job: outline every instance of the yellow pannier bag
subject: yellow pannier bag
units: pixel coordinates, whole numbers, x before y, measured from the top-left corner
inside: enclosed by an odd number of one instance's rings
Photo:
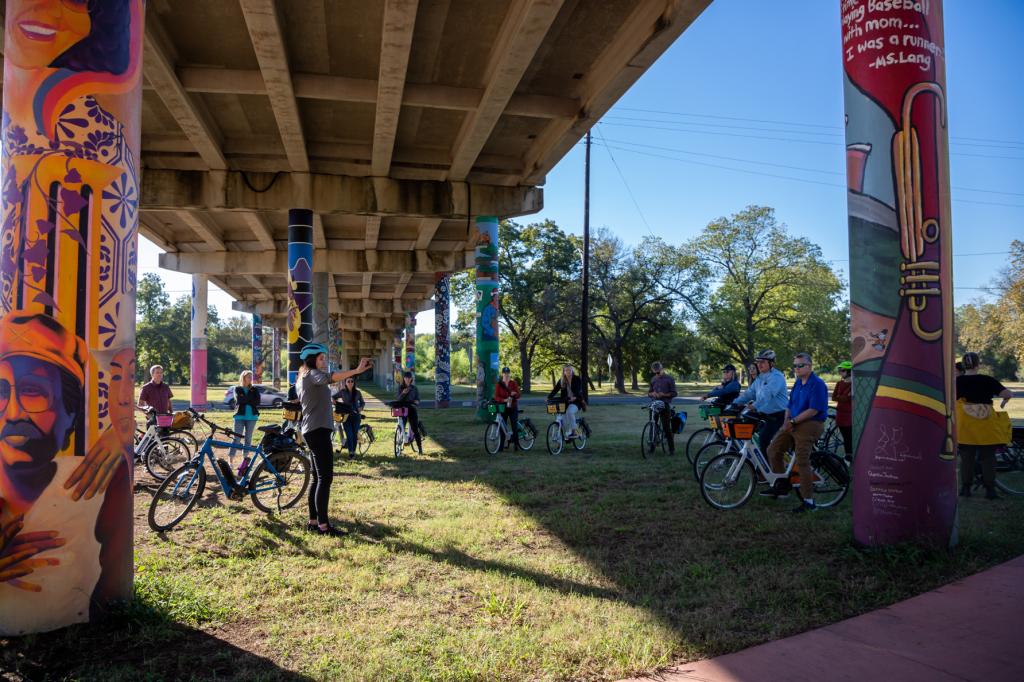
[[[957,438],[959,444],[970,445],[1001,445],[1010,444],[1012,437],[1012,427],[1008,413],[995,410],[991,404],[968,403],[962,399],[956,402]]]

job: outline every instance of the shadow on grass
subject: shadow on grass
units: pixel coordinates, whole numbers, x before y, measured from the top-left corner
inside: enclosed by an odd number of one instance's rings
[[[64,628],[55,632],[0,639],[0,670],[4,671],[3,679],[20,682],[74,679],[113,682],[133,680],[227,680],[305,682],[312,678],[281,668],[268,658],[235,646],[220,638],[183,624],[182,620],[193,620],[196,625],[209,624],[200,614],[171,613],[166,603],[137,589],[136,597],[131,603],[119,605],[93,622]],[[232,629],[245,630],[245,623],[232,624]]]

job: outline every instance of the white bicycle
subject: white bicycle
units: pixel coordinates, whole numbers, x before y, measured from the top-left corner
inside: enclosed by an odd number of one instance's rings
[[[563,449],[566,441],[570,441],[576,450],[583,450],[591,433],[590,427],[582,417],[577,418],[576,436],[571,436],[565,432],[566,419],[565,414],[566,407],[561,401],[552,401],[547,403],[547,413],[554,415],[554,421],[547,427],[546,442],[547,449],[550,455],[558,455]]]
[[[506,443],[510,442],[512,433],[505,416],[507,404],[491,401],[487,405],[488,412],[495,416],[495,420],[486,426],[484,443],[486,452],[493,455],[499,451],[502,442]],[[519,447],[525,451],[529,451],[534,446],[537,431],[529,418],[518,418],[516,426],[518,433]]]
[[[157,480],[163,480],[166,476],[192,458],[192,450],[184,439],[173,435],[161,435],[160,430],[170,427],[173,415],[158,414],[154,423],[150,424],[146,430],[136,429],[134,449],[134,461],[142,464],[150,475]]]

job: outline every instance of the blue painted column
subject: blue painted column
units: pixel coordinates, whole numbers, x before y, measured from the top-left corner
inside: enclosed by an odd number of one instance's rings
[[[415,352],[415,337],[416,317],[415,313],[407,313],[406,317],[405,336],[405,360],[404,369],[408,371],[415,372],[416,367]]]
[[[313,212],[308,209],[290,209],[288,233],[288,272],[289,294],[288,329],[288,343],[289,357],[288,382],[290,386],[294,386],[301,361],[299,357],[302,348],[313,340],[312,316],[313,312],[312,277],[313,251]]]
[[[437,272],[434,297],[435,301],[435,406],[439,408],[447,408],[450,403],[450,274]]]
[[[498,258],[498,218],[482,215],[476,219],[476,236],[475,263],[477,306],[476,369],[477,379],[477,418],[481,421],[487,421],[489,416],[486,410],[486,402],[492,398],[499,368],[499,304],[500,300]]]

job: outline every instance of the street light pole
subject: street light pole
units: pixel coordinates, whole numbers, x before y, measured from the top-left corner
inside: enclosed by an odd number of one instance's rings
[[[585,400],[588,394],[588,368],[589,346],[588,340],[589,322],[589,251],[590,233],[589,229],[590,215],[590,166],[591,144],[591,133],[588,129],[585,142],[585,178],[584,201],[583,242],[582,305],[581,316],[581,352],[580,373],[582,385],[582,392]]]

